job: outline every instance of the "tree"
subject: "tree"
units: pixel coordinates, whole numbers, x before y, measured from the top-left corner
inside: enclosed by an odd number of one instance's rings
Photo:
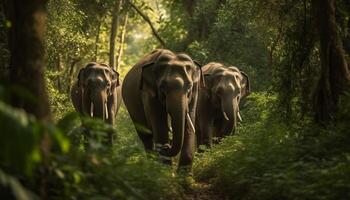
[[[152,31],[153,36],[157,39],[161,46],[164,48],[166,47],[166,45],[164,41],[161,37],[156,29],[153,24],[150,18],[139,8],[130,0],[127,0],[127,1],[136,12],[141,16],[143,20],[147,22],[147,23],[150,27]]]
[[[323,1],[313,0],[312,2],[314,9],[314,16],[316,20],[318,35],[319,33],[320,47],[321,75],[315,95],[314,105],[316,121],[323,122],[330,120],[337,110],[340,96],[345,89],[349,88],[350,84],[350,76],[349,67],[346,60],[342,42],[337,30],[337,26],[335,10],[335,0],[321,0]]]
[[[29,1],[13,0],[11,4],[11,10],[9,18],[12,24],[12,26],[9,32],[9,45],[11,54],[10,67],[10,81],[18,90],[13,94],[12,103],[14,107],[22,108],[29,113],[31,113],[39,119],[45,121],[49,121],[51,117],[49,108],[47,91],[46,91],[44,79],[44,50],[43,39],[46,26],[45,27],[46,12],[45,8],[47,0],[31,0]],[[24,95],[26,94],[30,97]]]
[[[114,69],[115,69],[115,41],[117,33],[117,29],[119,26],[119,21],[120,11],[123,1],[121,0],[116,0],[112,12],[112,19],[110,36],[110,40],[109,57],[109,66]]]
[[[13,0],[8,3],[10,9],[8,18],[9,18],[12,24],[9,34],[9,46],[11,54],[10,67],[10,81],[16,89],[12,96],[12,100],[11,102],[14,107],[21,108],[27,112],[34,115],[38,120],[44,123],[51,121],[51,115],[49,107],[48,98],[44,80],[44,46],[43,42],[46,25],[46,0]],[[45,134],[41,141],[41,153],[43,156],[42,168],[44,173],[40,177],[40,195],[42,199],[47,199],[47,179],[46,174],[48,167],[48,155],[50,151],[50,139],[47,134]]]
[[[125,13],[127,14],[125,14],[123,23],[122,28],[119,39],[120,43],[119,46],[118,53],[116,61],[116,70],[118,71],[121,64],[121,62],[123,51],[125,40],[125,36],[127,27],[128,19],[128,12]]]

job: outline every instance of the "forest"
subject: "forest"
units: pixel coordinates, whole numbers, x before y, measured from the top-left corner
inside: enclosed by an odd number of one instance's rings
[[[164,199],[175,200],[232,200],[344,200],[350,197],[350,0],[83,0],[0,0],[0,199],[31,200],[39,199],[144,200]]]

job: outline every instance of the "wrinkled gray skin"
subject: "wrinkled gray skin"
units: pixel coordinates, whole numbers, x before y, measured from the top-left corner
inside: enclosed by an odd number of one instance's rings
[[[250,93],[250,85],[248,76],[237,68],[232,66],[231,67],[227,67],[220,63],[212,62],[202,67],[202,69],[206,85],[206,87],[200,89],[198,99],[197,120],[196,125],[197,145],[205,145],[211,148],[212,144],[212,137],[216,135],[219,139],[225,136],[230,135],[235,132],[237,121],[241,120],[239,109],[239,102]]]
[[[71,92],[71,96],[74,107],[77,111],[83,115],[102,119],[112,125],[114,125],[116,116],[122,101],[121,94],[121,86],[119,80],[119,74],[108,66],[109,65],[99,63],[91,62],[79,71],[78,80],[73,84]],[[108,132],[108,140],[111,145],[113,142],[113,134]]]
[[[195,118],[195,113],[197,102],[197,95],[202,76],[200,68],[187,54],[176,54],[168,50],[161,49],[157,49],[148,54],[135,65],[127,74],[123,82],[122,94],[124,102],[134,124],[138,134],[148,152],[154,150],[159,152],[162,159],[169,159],[180,153],[179,167],[184,166],[190,166],[193,160],[195,147],[195,132],[194,128]],[[174,136],[170,145],[168,132],[171,128]]]

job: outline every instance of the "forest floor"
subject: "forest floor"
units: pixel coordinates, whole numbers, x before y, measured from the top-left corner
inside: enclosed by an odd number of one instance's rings
[[[189,191],[188,190],[185,194],[185,200],[222,200],[223,198],[215,191],[213,189],[211,184],[204,182],[196,182],[194,187]]]

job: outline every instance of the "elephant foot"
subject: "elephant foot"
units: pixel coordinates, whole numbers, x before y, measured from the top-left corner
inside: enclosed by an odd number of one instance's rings
[[[159,154],[159,158],[160,162],[166,165],[167,165],[171,166],[172,164],[172,159],[173,158],[169,157]]]
[[[193,176],[192,167],[193,166],[179,166],[177,173],[180,179],[181,183],[185,190],[190,191],[194,190],[197,186],[197,184]]]
[[[167,155],[169,155],[169,153],[171,149],[171,148],[170,144],[165,144],[161,146],[159,153],[164,156]]]
[[[169,148],[170,150],[170,145],[168,144],[163,144],[165,145],[160,144],[156,144],[156,152],[158,152],[159,156],[159,161],[164,164],[169,165],[171,166],[172,164],[172,157],[166,156],[163,154],[165,149],[166,152]]]

